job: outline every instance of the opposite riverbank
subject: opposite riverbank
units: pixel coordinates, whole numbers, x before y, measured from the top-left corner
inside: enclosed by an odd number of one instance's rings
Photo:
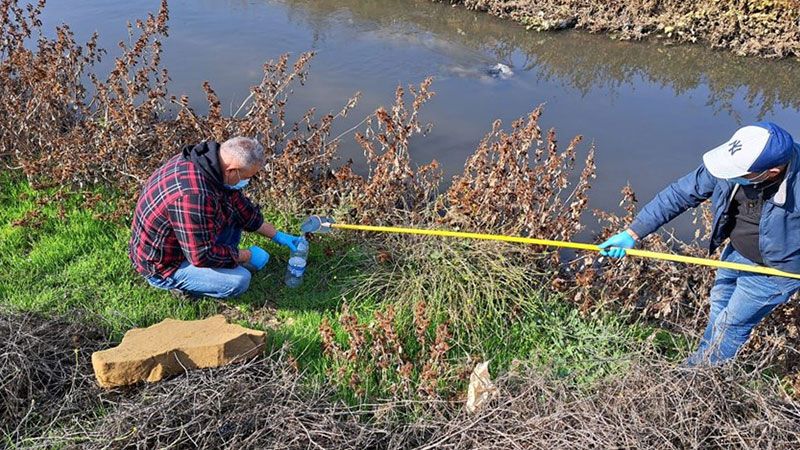
[[[712,48],[726,50],[741,56],[755,56],[767,58],[800,58],[800,3],[796,0],[688,0],[648,0],[644,1],[616,0],[605,1],[595,0],[447,0],[454,5],[462,5],[469,9],[481,11],[525,25],[529,30],[548,31],[576,28],[595,33],[605,33],[616,39],[629,40],[660,39],[670,43],[698,43]]]

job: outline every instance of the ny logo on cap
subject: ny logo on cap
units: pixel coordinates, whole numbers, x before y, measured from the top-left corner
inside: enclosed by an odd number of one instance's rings
[[[728,151],[730,152],[731,156],[742,149],[742,145],[740,140],[736,140],[729,143],[729,147]]]

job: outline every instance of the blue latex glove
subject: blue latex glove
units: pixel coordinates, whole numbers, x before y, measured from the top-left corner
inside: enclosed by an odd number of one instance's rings
[[[288,247],[292,251],[297,251],[297,244],[303,239],[300,237],[294,236],[278,231],[272,239],[275,243]]]
[[[629,249],[635,247],[635,240],[627,231],[623,231],[608,239],[599,246],[602,249],[609,249],[607,250],[601,250],[601,255],[608,256],[614,258],[623,258],[626,254],[625,249]]]
[[[265,250],[260,247],[256,246],[250,246],[249,249],[251,253],[251,257],[248,263],[253,266],[256,270],[260,270],[268,263],[269,259],[269,254]]]

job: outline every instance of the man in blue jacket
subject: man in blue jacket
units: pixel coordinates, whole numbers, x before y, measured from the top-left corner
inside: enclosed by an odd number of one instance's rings
[[[625,257],[625,249],[634,247],[636,243],[688,209],[695,207],[710,198],[714,217],[709,252],[713,253],[725,240],[730,239],[721,256],[723,261],[771,267],[787,272],[800,273],[800,184],[798,180],[800,147],[787,131],[768,121],[740,128],[727,142],[703,155],[703,164],[662,191],[641,210],[629,227],[601,244],[601,254],[616,258]],[[783,277],[763,275],[728,269],[718,269],[710,297],[709,321],[698,349],[686,360],[689,365],[707,364],[718,365],[735,357],[755,326],[777,306],[787,301],[800,287],[800,280]]]

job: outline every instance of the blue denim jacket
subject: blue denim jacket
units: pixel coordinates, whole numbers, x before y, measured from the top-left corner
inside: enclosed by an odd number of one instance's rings
[[[674,182],[662,191],[639,212],[630,227],[637,234],[642,238],[650,234],[688,209],[699,205],[710,197],[712,202],[713,222],[713,231],[709,246],[709,253],[713,253],[728,237],[726,224],[731,220],[730,205],[738,185],[727,180],[714,178],[702,164],[697,169]],[[800,274],[800,206],[796,203],[800,196],[800,183],[797,182],[800,153],[800,144],[795,144],[793,154],[788,166],[786,175],[775,195],[764,204],[759,230],[759,249],[766,265],[777,269]]]

